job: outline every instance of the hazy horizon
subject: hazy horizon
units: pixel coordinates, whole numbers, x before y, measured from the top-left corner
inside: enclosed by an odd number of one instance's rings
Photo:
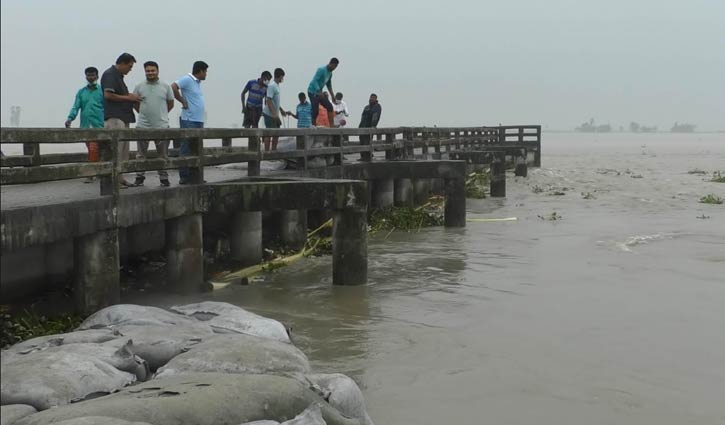
[[[209,63],[209,77],[204,83],[209,128],[241,125],[239,94],[244,83],[266,69],[284,68],[287,75],[282,87],[282,107],[293,108],[299,91],[304,91],[316,68],[335,55],[341,62],[333,77],[334,90],[343,92],[351,112],[350,124],[356,126],[370,92],[378,93],[383,110],[380,126],[417,125],[437,126],[517,124],[539,124],[551,130],[569,130],[592,118],[601,124],[610,123],[615,131],[633,121],[667,131],[675,122],[696,124],[699,131],[725,130],[722,112],[725,108],[725,28],[721,22],[725,12],[725,2],[698,0],[688,2],[641,0],[635,4],[621,0],[577,2],[572,0],[484,2],[457,0],[445,2],[373,1],[362,3],[303,3],[281,0],[271,9],[266,2],[250,1],[238,4],[179,1],[160,4],[130,0],[114,6],[113,19],[104,19],[104,4],[88,1],[8,0],[1,2],[1,36],[0,109],[3,127],[9,125],[11,105],[22,106],[21,126],[62,126],[78,89],[84,85],[83,68],[94,65],[103,73],[123,51],[132,53],[139,62],[125,79],[130,89],[144,79],[141,63],[147,60],[159,61],[161,78],[170,83],[188,72],[195,59]],[[178,103],[171,116],[178,116]]]

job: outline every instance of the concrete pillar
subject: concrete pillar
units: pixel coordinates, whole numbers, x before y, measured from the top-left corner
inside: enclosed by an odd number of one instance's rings
[[[431,195],[431,183],[433,179],[415,179],[413,182],[414,197],[414,201],[415,205],[421,205],[427,201]]]
[[[244,266],[248,266],[258,264],[262,261],[262,211],[253,211],[251,212],[239,212],[233,215],[231,226],[231,255],[234,260],[238,261]]]
[[[363,209],[345,209],[334,211],[332,240],[333,248],[333,285],[358,285],[367,283],[367,211]]]
[[[307,238],[307,210],[285,210],[280,212],[280,238],[285,244],[293,248],[298,249],[303,247]]]
[[[199,291],[204,278],[203,265],[202,214],[198,213],[166,220],[166,230],[167,278],[171,288],[176,291],[183,293],[191,293]]]
[[[77,310],[83,314],[91,314],[103,308],[120,302],[119,248],[118,239],[118,230],[114,228],[79,237],[74,240],[75,273],[74,294]]]
[[[402,179],[394,179],[394,206],[412,206],[414,201],[414,194],[412,180],[406,178]]]
[[[394,179],[380,179],[375,181],[372,195],[373,206],[380,209],[393,206],[394,204]]]
[[[444,227],[465,227],[466,219],[466,204],[465,181],[464,179],[444,179],[445,192]]]
[[[490,192],[492,197],[506,197],[506,192],[505,161],[505,157],[502,153],[496,155],[491,163]]]

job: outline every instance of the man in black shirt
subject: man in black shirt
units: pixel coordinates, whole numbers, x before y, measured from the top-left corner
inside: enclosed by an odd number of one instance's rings
[[[134,102],[140,102],[141,98],[136,94],[130,93],[124,81],[124,76],[131,71],[136,60],[130,53],[123,53],[117,59],[115,65],[113,65],[104,72],[101,79],[101,84],[104,94],[104,128],[110,129],[129,128],[130,124],[136,121],[133,109]],[[129,157],[129,141],[118,142],[118,149],[119,161],[127,161]],[[128,187],[133,185],[121,177],[120,183],[122,187]]]

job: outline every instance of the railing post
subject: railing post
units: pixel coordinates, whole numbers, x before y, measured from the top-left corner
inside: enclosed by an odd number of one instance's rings
[[[441,145],[443,137],[441,136],[442,134],[442,130],[438,130],[438,131],[434,146],[434,151],[436,154],[440,154],[441,152]],[[440,155],[437,155],[436,159],[440,159]]]
[[[502,144],[506,142],[506,130],[504,127],[500,126],[498,128],[498,141],[501,145]]]
[[[23,149],[24,155],[31,155],[31,166],[38,166],[42,165],[40,153],[40,143],[23,143]],[[30,151],[30,153],[26,153],[26,151]]]
[[[341,135],[332,135],[331,146],[339,148],[339,153],[335,153],[333,156],[334,160],[332,165],[339,166],[343,165],[344,156],[343,152],[342,139]]]
[[[405,159],[407,156],[407,146],[408,142],[412,139],[412,132],[410,129],[406,129],[404,133],[404,145],[402,150],[396,148],[395,147],[391,150],[386,152],[386,159],[392,160],[393,159],[401,159],[401,155]],[[395,144],[395,134],[387,133],[389,134],[385,134],[386,143],[391,144]],[[387,153],[390,152],[390,155]]]
[[[460,150],[461,146],[461,131],[457,130],[455,133],[455,137],[454,146],[455,150]],[[450,149],[450,144],[449,146],[449,151]]]
[[[197,137],[189,139],[190,148],[192,156],[196,156],[198,160],[197,165],[189,168],[189,179],[192,184],[200,184],[204,183],[204,165],[203,138]]]
[[[296,141],[296,149],[304,152],[302,158],[298,158],[298,161],[300,161],[298,168],[299,169],[307,170],[308,166],[308,148],[311,144],[311,137],[308,135],[304,135],[302,136],[297,136]]]
[[[371,135],[359,135],[359,142],[362,147],[366,145],[370,147],[370,151],[362,152],[360,153],[360,157],[361,161],[368,162],[372,161],[373,154],[374,152],[373,145],[371,142]],[[386,152],[386,159],[387,157],[387,151]]]
[[[100,194],[103,196],[113,196],[116,200],[119,195],[119,190],[120,162],[118,156],[118,147],[119,141],[118,130],[115,130],[110,141],[100,142],[101,157],[101,161],[106,162],[112,162],[111,176],[101,176],[99,180],[100,182]]]
[[[421,146],[421,154],[425,156],[424,160],[429,158],[427,156],[428,152],[428,145],[431,133],[429,132],[424,132],[423,135],[422,140],[423,142]]]
[[[222,138],[222,147],[230,148],[232,145],[232,139],[228,137],[226,138]]]
[[[541,136],[542,138],[541,130],[541,126],[537,126],[536,128],[537,142],[537,148],[534,153],[534,166],[537,167],[541,167]]]
[[[251,161],[248,162],[248,176],[260,176],[260,169],[261,147],[260,138],[257,134],[248,138],[248,151],[252,152],[257,154],[257,160]]]

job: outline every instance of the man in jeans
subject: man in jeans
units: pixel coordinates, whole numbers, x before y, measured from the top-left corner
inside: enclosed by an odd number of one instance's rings
[[[312,121],[314,125],[317,121],[320,103],[326,109],[328,116],[328,122],[332,123],[334,119],[334,109],[332,103],[324,97],[323,90],[326,86],[329,91],[329,94],[334,100],[335,96],[331,83],[332,73],[338,66],[339,62],[338,58],[332,57],[327,65],[319,67],[308,86],[308,96],[311,103],[312,111]]]
[[[130,53],[123,53],[117,59],[115,65],[113,65],[103,73],[101,80],[104,98],[104,128],[111,129],[129,128],[130,124],[135,122],[135,116],[133,110],[133,105],[137,102],[141,100],[139,96],[129,92],[123,78],[131,71],[136,60]],[[129,157],[129,141],[118,142],[118,161],[127,161]],[[120,180],[121,189],[132,185],[122,177]]]
[[[87,85],[78,90],[72,109],[71,109],[65,122],[65,127],[70,129],[72,121],[74,121],[80,110],[80,128],[104,128],[104,115],[103,110],[104,99],[103,92],[98,83],[98,69],[94,67],[87,67],[84,72],[86,77]],[[88,162],[98,162],[100,158],[98,143],[91,141],[86,143],[88,150]],[[94,177],[89,177],[84,180],[85,183],[93,182]]]
[[[182,110],[180,118],[180,128],[203,128],[204,124],[204,99],[200,83],[206,79],[208,66],[204,61],[195,61],[192,68],[192,73],[182,77],[171,85],[175,99],[182,104]],[[191,183],[189,168],[184,167],[179,169],[179,175],[180,179],[179,184],[183,185]],[[180,156],[191,156],[190,142],[188,139],[182,139],[180,146]]]
[[[134,92],[142,99],[133,106],[138,113],[138,122],[136,128],[169,128],[168,112],[174,107],[174,97],[171,87],[166,83],[159,80],[159,73],[158,64],[153,61],[146,61],[144,65],[146,80],[135,87]],[[159,158],[168,159],[168,140],[155,140],[156,150]],[[145,159],[148,149],[149,141],[137,141],[137,159]],[[167,187],[170,185],[167,170],[159,170],[158,173],[161,186]],[[144,184],[145,176],[143,170],[136,173],[135,186],[140,186]]]

